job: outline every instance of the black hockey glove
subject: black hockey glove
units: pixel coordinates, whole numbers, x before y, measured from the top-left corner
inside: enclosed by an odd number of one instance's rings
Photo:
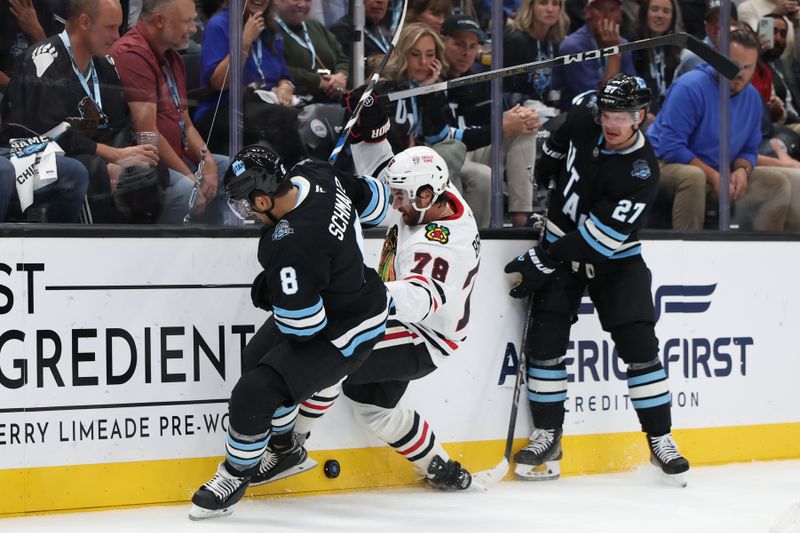
[[[251,287],[251,299],[254,306],[267,311],[272,311],[271,295],[266,282],[266,272],[262,271],[254,280]]]
[[[390,123],[388,116],[385,110],[385,102],[386,98],[379,93],[379,88],[377,84],[370,96],[366,100],[356,123],[351,130],[350,137],[351,144],[363,141],[370,143],[377,143],[384,139],[389,131]],[[367,86],[363,85],[346,93],[342,99],[342,106],[347,110],[348,116],[352,114]]]
[[[529,296],[546,282],[555,271],[560,263],[552,259],[536,245],[527,252],[519,256],[507,264],[504,269],[506,273],[519,272],[522,277],[521,281],[509,291],[510,296],[517,298],[523,298]]]

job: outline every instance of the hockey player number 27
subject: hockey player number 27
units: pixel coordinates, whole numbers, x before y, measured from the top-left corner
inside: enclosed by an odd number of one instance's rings
[[[287,295],[292,295],[298,292],[298,286],[295,269],[292,267],[284,267],[279,272],[282,290]]]
[[[612,215],[614,219],[624,223],[633,224],[635,221],[642,213],[645,207],[645,203],[633,203],[628,200],[624,199],[619,202]]]

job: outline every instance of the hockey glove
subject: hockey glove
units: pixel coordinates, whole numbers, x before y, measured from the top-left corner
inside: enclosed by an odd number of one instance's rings
[[[504,269],[506,273],[518,272],[522,276],[521,281],[508,293],[515,298],[523,298],[530,295],[548,281],[560,263],[552,259],[537,246],[535,246],[526,253],[519,256],[507,264]]]
[[[270,292],[266,280],[266,272],[262,271],[254,280],[251,287],[251,299],[254,306],[267,311],[272,311],[272,306]]]
[[[350,140],[353,144],[362,141],[370,143],[376,143],[382,141],[386,136],[389,130],[390,122],[385,110],[385,97],[380,94],[377,85],[370,95],[366,100],[356,123],[351,130]],[[343,96],[342,105],[351,116],[367,86],[363,85],[348,92]]]

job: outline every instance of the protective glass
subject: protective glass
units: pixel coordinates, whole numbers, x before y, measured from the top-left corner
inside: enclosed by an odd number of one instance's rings
[[[227,204],[236,217],[242,220],[246,220],[254,218],[254,213],[250,204],[248,201],[243,199],[239,200],[235,200],[228,197]]]

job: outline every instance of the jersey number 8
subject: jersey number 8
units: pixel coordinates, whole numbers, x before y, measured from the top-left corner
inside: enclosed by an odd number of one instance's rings
[[[282,291],[287,295],[292,295],[298,292],[298,285],[295,268],[291,267],[285,267],[280,270],[280,276]]]

